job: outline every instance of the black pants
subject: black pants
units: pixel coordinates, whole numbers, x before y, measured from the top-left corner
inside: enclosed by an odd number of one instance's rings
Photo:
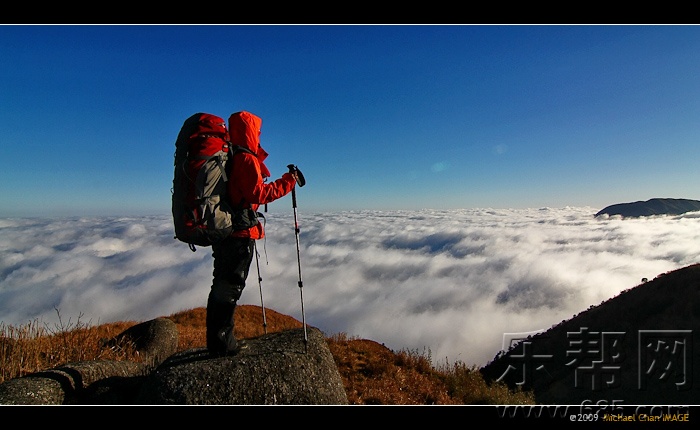
[[[237,302],[243,291],[254,253],[254,239],[230,237],[212,246],[214,262],[213,281],[207,302],[206,333],[207,347],[212,354],[223,355],[236,349],[237,342],[234,335],[234,313]]]

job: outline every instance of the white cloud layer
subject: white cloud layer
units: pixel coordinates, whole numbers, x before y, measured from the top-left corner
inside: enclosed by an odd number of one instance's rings
[[[267,213],[267,238],[258,242],[264,307],[301,319],[301,298],[303,294],[306,322],[329,335],[339,333],[375,340],[394,350],[429,351],[435,363],[487,364],[503,346],[504,334],[530,332],[548,328],[641,282],[666,272],[700,262],[700,212],[624,220],[617,217],[594,218],[595,209],[588,207],[531,209],[477,209],[442,211],[362,211],[315,214],[298,213],[300,232],[300,256],[303,288],[300,292],[293,214]],[[213,271],[210,248],[200,248],[193,254],[186,245],[174,239],[170,217],[140,217],[46,219],[0,218],[0,321],[7,325],[21,325],[37,319],[47,325],[79,321],[97,324],[115,321],[142,321],[205,305]],[[261,305],[255,260],[240,303]]]

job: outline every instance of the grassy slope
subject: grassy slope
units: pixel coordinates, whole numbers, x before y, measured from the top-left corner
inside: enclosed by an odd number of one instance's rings
[[[429,356],[412,351],[393,351],[376,341],[355,338],[344,333],[325,334],[346,390],[350,405],[462,405],[485,404],[534,404],[533,394],[509,389],[503,384],[487,384],[477,369],[458,362],[447,368],[437,369],[433,367]],[[102,347],[104,339],[115,336],[138,322],[119,322],[103,324],[95,327],[85,325],[79,322],[73,325],[60,326],[50,331],[36,324],[26,327],[5,327],[0,324],[0,382],[75,361],[102,359],[134,359],[133,351],[123,350],[119,353]],[[261,307],[252,305],[240,305],[235,313],[236,335],[240,338],[252,338],[267,333],[302,327],[302,322],[267,308],[264,320]],[[206,308],[196,308],[166,316],[178,324],[178,351],[205,347]]]

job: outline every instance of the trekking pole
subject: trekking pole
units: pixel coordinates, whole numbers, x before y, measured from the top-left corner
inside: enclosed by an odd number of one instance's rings
[[[305,352],[307,352],[308,346],[307,330],[305,318],[303,294],[303,285],[300,258],[300,250],[299,239],[300,231],[298,223],[296,195],[296,185],[292,190],[292,203],[294,215],[294,221],[298,267],[298,272],[299,278],[298,283],[301,301],[301,309],[304,334],[304,342]],[[305,184],[305,178],[295,165],[291,164],[288,166],[290,173],[294,173],[297,178],[297,184],[302,188]]]
[[[261,303],[263,323],[262,323],[265,335],[267,332],[267,326],[265,310],[263,298],[262,285],[261,286],[262,278],[260,274],[259,259],[259,254],[257,248],[257,242],[256,240],[254,250],[256,258],[256,262],[259,286]]]

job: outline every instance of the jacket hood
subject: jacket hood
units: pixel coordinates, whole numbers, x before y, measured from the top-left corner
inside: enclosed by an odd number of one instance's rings
[[[264,177],[270,177],[270,172],[264,164],[264,161],[269,154],[261,147],[259,138],[261,131],[262,119],[259,117],[249,112],[241,111],[232,114],[229,118],[229,134],[230,140],[233,145],[238,145],[250,149],[256,156],[260,164],[261,172]]]

